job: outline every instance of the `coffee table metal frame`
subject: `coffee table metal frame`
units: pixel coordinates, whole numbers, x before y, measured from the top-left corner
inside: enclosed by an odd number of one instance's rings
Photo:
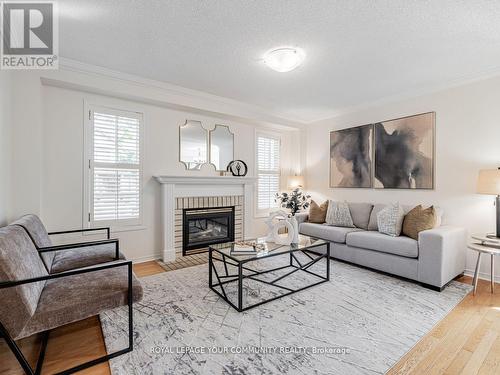
[[[313,244],[302,248],[290,248],[290,250],[275,253],[271,252],[263,256],[240,259],[236,256],[226,254],[214,247],[209,246],[209,287],[213,291],[239,312],[245,311],[263,304],[329,281],[330,277],[330,243],[326,241],[317,244]],[[247,306],[243,306],[243,279],[250,279],[256,281],[282,289],[287,290],[287,292],[275,297],[253,304]],[[308,285],[297,289],[292,289],[275,283],[285,279],[299,270],[320,278],[320,281]],[[258,271],[246,266],[247,263],[277,256],[284,256],[289,254],[289,265]],[[224,286],[233,282],[238,282],[238,300],[237,305],[231,302],[227,296]],[[263,280],[256,276],[287,268],[292,268],[289,272],[271,281]],[[326,276],[312,272],[309,268],[321,260],[326,258]],[[298,252],[303,254],[310,260],[306,263],[301,263],[294,253]],[[224,267],[224,274],[219,275],[214,262],[222,262]],[[326,253],[323,255],[310,250],[321,246],[326,246]],[[237,274],[229,274],[228,265],[239,268]],[[217,282],[213,284],[213,273]],[[215,289],[215,287],[220,287],[221,292]],[[244,270],[251,274],[243,274]]]

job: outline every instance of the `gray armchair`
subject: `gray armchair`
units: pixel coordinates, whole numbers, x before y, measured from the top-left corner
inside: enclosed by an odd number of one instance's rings
[[[132,303],[142,299],[142,288],[132,271],[132,261],[120,260],[98,264],[93,258],[92,265],[60,272],[49,272],[40,255],[46,255],[57,252],[74,251],[71,247],[56,247],[44,246],[40,254],[25,229],[18,225],[11,225],[0,229],[0,302],[0,336],[4,338],[25,372],[29,374],[39,374],[42,369],[46,346],[50,331],[55,328],[97,315],[106,310],[121,306],[128,305],[129,326],[128,330],[129,344],[127,348],[85,363],[62,372],[68,374],[87,368],[133,350],[133,322]],[[31,367],[16,343],[19,339],[42,332],[43,338],[39,357],[35,370]]]
[[[41,220],[36,215],[30,214],[22,217],[11,224],[19,226],[25,229],[41,256],[46,268],[49,273],[61,272],[76,268],[84,267],[120,259],[125,259],[124,255],[119,251],[119,243],[118,239],[110,239],[110,228],[101,228],[81,229],[48,233]],[[107,234],[107,238],[103,240],[83,242],[63,245],[54,246],[51,240],[51,236],[73,233],[94,232],[103,232],[104,230]]]

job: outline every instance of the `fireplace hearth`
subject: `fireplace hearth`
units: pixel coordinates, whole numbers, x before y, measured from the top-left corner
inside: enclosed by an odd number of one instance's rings
[[[183,224],[182,228],[183,238],[183,255],[189,255],[206,251],[209,245],[214,244],[234,241],[235,235],[235,223],[234,206],[229,207],[206,208],[198,209],[183,209]]]

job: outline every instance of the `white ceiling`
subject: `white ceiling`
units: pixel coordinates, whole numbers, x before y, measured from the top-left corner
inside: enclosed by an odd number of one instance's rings
[[[369,103],[400,94],[430,90],[462,80],[496,72],[500,67],[500,1],[484,0],[263,0],[149,0],[60,0],[60,55],[64,57],[237,100],[262,107],[274,114],[297,121],[309,122],[329,117],[340,110]],[[276,73],[265,66],[260,59],[265,50],[283,45],[299,46],[307,52],[306,62],[291,73]]]

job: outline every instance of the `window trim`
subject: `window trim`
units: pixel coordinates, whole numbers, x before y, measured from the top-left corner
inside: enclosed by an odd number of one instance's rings
[[[279,205],[268,209],[258,209],[258,186],[259,188],[258,181],[259,174],[258,163],[258,138],[261,137],[272,138],[278,141],[279,145],[279,155],[278,174],[277,172],[279,183],[278,188],[278,192],[282,191],[281,190],[282,164],[282,142],[281,135],[278,133],[267,131],[260,130],[256,130],[255,133],[254,146],[255,144],[254,157],[255,173],[256,179],[254,193],[254,218],[263,218],[268,217],[270,213],[279,209]]]
[[[82,223],[84,228],[90,228],[102,226],[109,226],[113,232],[132,231],[146,229],[143,224],[144,202],[144,168],[145,150],[144,146],[145,140],[145,115],[143,111],[128,109],[123,109],[125,105],[110,105],[94,104],[90,102],[84,101],[84,144],[83,167],[83,188],[84,192],[83,197]],[[139,134],[139,219],[129,219],[102,221],[93,222],[91,219],[92,207],[92,181],[91,174],[93,159],[93,152],[92,113],[101,111],[105,113],[128,116],[139,119],[140,123]]]

